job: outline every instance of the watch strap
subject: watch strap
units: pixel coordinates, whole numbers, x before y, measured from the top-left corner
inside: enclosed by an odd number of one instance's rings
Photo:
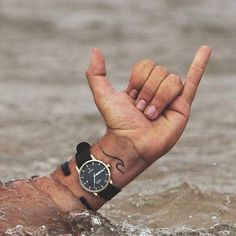
[[[86,162],[92,159],[90,155],[90,148],[91,146],[86,142],[82,142],[77,145],[76,150],[77,151],[75,157],[76,163],[78,168],[79,168]]]
[[[89,210],[92,210],[91,206],[89,204],[85,198],[86,197],[80,197],[79,199],[82,204]]]
[[[97,193],[99,196],[106,200],[110,200],[122,190],[118,188],[111,184],[110,184],[102,191]]]
[[[63,173],[65,176],[69,176],[71,173],[70,169],[69,168],[69,163],[67,160],[65,163],[61,164],[61,169]]]
[[[71,173],[69,166],[69,162],[67,160],[65,163],[61,164],[61,169],[63,173],[65,176],[69,176]],[[89,204],[85,198],[86,197],[81,196],[83,197],[79,197],[79,199],[82,205],[83,204],[88,210],[92,210],[91,206]]]
[[[82,152],[87,149],[90,149],[91,148],[90,144],[89,144],[86,142],[82,142],[78,144],[76,148],[77,154],[81,153]]]

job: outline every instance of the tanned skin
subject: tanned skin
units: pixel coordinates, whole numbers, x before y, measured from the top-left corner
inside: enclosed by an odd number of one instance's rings
[[[105,59],[100,50],[96,48],[92,49],[91,61],[86,74],[96,104],[105,122],[106,132],[96,143],[92,144],[91,153],[99,160],[111,164],[111,176],[115,186],[121,189],[133,180],[150,165],[169,151],[176,143],[180,137],[188,121],[192,103],[212,50],[207,46],[202,46],[197,52],[186,76],[183,83],[179,75],[168,72],[167,68],[159,65],[151,60],[144,60],[136,63],[132,69],[130,78],[127,87],[124,91],[114,91],[106,76]],[[74,157],[71,157],[69,164],[71,172],[69,176],[65,177],[59,167],[48,176],[39,177],[28,180],[14,181],[0,187],[0,208],[1,212],[0,229],[4,232],[8,227],[12,227],[18,224],[39,226],[50,224],[49,219],[72,210],[86,208],[77,198],[84,196],[94,211],[98,209],[107,201],[87,192],[80,186],[76,169]]]

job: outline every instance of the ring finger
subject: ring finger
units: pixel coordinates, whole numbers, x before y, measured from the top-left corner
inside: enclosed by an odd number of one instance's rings
[[[148,119],[153,120],[157,119],[157,118],[170,103],[182,92],[183,86],[182,82],[179,76],[174,74],[169,74],[160,86],[157,91],[155,95],[149,105],[144,112],[145,115]]]
[[[137,100],[136,98],[135,104],[138,109],[142,111],[144,111],[147,106],[150,102],[154,96],[157,90],[163,81],[168,75],[168,71],[166,67],[160,66],[156,66],[152,71],[148,78],[145,82],[139,94]]]

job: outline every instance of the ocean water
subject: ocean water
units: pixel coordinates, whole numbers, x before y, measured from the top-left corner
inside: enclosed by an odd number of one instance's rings
[[[24,0],[14,1],[0,0],[0,180],[5,181],[17,178],[27,178],[33,175],[42,175],[47,174],[74,152],[76,144],[81,141],[93,142],[104,133],[104,124],[93,102],[84,74],[89,61],[91,47],[98,47],[102,49],[106,57],[109,79],[116,89],[124,89],[128,80],[131,67],[136,61],[146,58],[150,58],[159,64],[168,66],[169,70],[179,74],[184,78],[195,52],[202,43],[212,46],[213,53],[192,109],[191,119],[181,139],[171,151],[147,170],[123,190],[121,194],[101,208],[98,213],[88,212],[70,212],[64,216],[67,226],[61,223],[55,227],[43,226],[39,228],[18,225],[5,230],[5,235],[92,235],[202,235],[206,236],[217,235],[236,235],[236,102],[236,66],[236,2],[232,0],[197,1],[191,0],[109,1],[52,0],[30,1]],[[5,220],[0,203],[0,220]]]

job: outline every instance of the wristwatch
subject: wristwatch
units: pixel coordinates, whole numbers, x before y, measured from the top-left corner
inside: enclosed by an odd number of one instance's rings
[[[122,190],[114,186],[111,178],[110,165],[98,160],[91,154],[90,149],[90,145],[85,142],[82,143],[78,144],[77,148],[77,152],[75,156],[76,162],[76,169],[78,173],[80,183],[84,190],[88,192],[92,193],[96,196],[100,195],[99,196],[106,200],[110,200],[117,194]]]

